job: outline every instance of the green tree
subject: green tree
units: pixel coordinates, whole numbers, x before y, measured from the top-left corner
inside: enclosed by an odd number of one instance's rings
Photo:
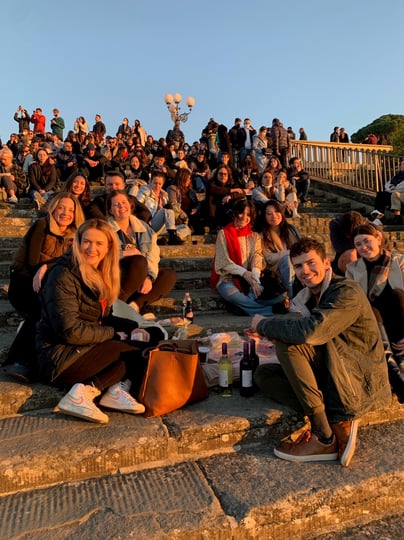
[[[369,133],[373,133],[380,137],[384,138],[386,142],[394,147],[393,152],[398,155],[404,155],[404,115],[398,115],[388,114],[380,117],[365,127],[359,129],[356,133],[352,134],[351,139],[352,143],[362,143]]]

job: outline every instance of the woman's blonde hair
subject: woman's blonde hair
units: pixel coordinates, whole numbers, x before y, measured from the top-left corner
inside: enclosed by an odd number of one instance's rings
[[[72,257],[73,263],[79,271],[85,284],[93,291],[97,294],[100,301],[105,300],[108,306],[112,306],[119,296],[120,290],[119,242],[117,234],[106,221],[98,219],[91,219],[84,222],[77,231],[73,242],[72,253]],[[81,248],[81,244],[84,233],[90,229],[94,229],[100,231],[106,236],[108,243],[108,249],[104,258],[96,269],[86,263]]]
[[[81,205],[76,197],[72,193],[66,192],[61,192],[57,194],[50,200],[49,205],[47,210],[50,215],[53,215],[54,210],[56,209],[60,201],[65,198],[70,199],[73,201],[75,209],[74,214],[74,218],[73,223],[76,229],[85,221],[85,217]]]

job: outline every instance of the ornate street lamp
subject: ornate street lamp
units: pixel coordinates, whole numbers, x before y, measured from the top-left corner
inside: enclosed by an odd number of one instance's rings
[[[189,109],[189,113],[179,113],[180,109],[180,104],[182,100],[181,94],[177,93],[173,95],[171,94],[167,94],[164,96],[164,100],[170,113],[173,122],[177,121],[186,122],[190,113],[192,112],[192,108],[195,103],[195,99],[192,97],[187,97],[185,102]]]

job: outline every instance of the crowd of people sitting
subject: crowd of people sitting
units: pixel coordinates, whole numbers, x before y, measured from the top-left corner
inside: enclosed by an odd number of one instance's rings
[[[172,269],[159,269],[160,245],[182,245],[184,234],[203,234],[208,230],[216,235],[216,248],[211,283],[231,311],[252,316],[287,312],[290,300],[302,287],[290,258],[290,249],[301,237],[298,226],[299,212],[299,206],[308,203],[310,178],[299,158],[291,156],[291,128],[285,129],[279,119],[274,118],[271,129],[263,126],[256,132],[247,117],[243,122],[237,117],[231,130],[211,119],[203,130],[199,141],[188,144],[177,121],[164,137],[157,140],[145,130],[138,119],[131,128],[126,117],[113,136],[108,134],[99,114],[91,131],[83,115],[77,118],[73,129],[63,136],[64,122],[55,108],[49,134],[40,108],[31,116],[20,106],[14,116],[20,128],[0,150],[0,183],[9,204],[17,204],[20,198],[29,197],[38,211],[38,217],[25,236],[13,262],[9,292],[10,301],[25,319],[10,350],[8,361],[17,375],[35,377],[56,384],[74,384],[59,406],[59,410],[104,424],[109,419],[92,402],[102,391],[101,405],[136,414],[145,410],[134,398],[143,364],[138,360],[145,345],[156,344],[162,335],[144,330],[140,337],[138,324],[114,317],[111,309],[117,300],[127,303],[138,313],[144,313],[152,303],[169,293],[175,285],[176,275]],[[404,339],[385,307],[393,304],[403,317],[404,264],[383,248],[378,228],[363,219],[349,225],[346,236],[342,225],[342,246],[337,246],[336,270],[357,280],[368,294],[370,302],[379,312],[380,324],[385,326],[396,367],[403,364]],[[80,413],[73,403],[79,398],[84,399],[88,410]],[[92,198],[91,189],[94,185],[105,192]],[[396,383],[395,392],[404,400],[404,391]],[[393,264],[395,275],[394,282],[388,278]],[[366,249],[366,244],[375,244],[373,253]],[[36,347],[36,358],[34,364],[32,352]],[[129,339],[134,332],[139,339]],[[302,127],[301,137],[307,137]]]
[[[227,219],[228,203],[233,199],[246,196],[259,206],[273,196],[284,205],[286,214],[298,218],[298,203],[306,201],[310,179],[298,159],[294,158],[290,163],[291,141],[295,136],[292,128],[285,129],[279,119],[274,118],[271,129],[263,126],[257,132],[247,117],[243,122],[237,117],[231,130],[211,119],[202,131],[200,140],[188,145],[177,121],[164,137],[156,139],[145,131],[138,119],[130,127],[128,118],[123,118],[114,135],[108,135],[100,115],[96,115],[91,131],[83,115],[77,118],[72,129],[64,136],[65,123],[58,110],[54,108],[49,131],[46,131],[46,119],[39,107],[30,116],[25,108],[20,106],[13,117],[20,127],[0,149],[0,183],[5,199],[11,204],[16,204],[20,198],[30,197],[39,211],[53,195],[58,192],[80,172],[82,181],[91,184],[105,184],[107,172],[113,170],[123,176],[126,190],[151,209],[153,229],[160,235],[170,234],[169,240],[179,242],[173,232],[178,225],[186,225],[197,234],[203,233],[206,225],[215,232]],[[300,137],[307,137],[301,127]],[[163,173],[157,181],[157,171]]]

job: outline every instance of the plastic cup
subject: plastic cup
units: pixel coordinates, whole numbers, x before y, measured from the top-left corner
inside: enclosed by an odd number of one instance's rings
[[[208,356],[210,349],[209,347],[203,345],[199,345],[198,347],[199,359],[200,363],[207,363]]]

